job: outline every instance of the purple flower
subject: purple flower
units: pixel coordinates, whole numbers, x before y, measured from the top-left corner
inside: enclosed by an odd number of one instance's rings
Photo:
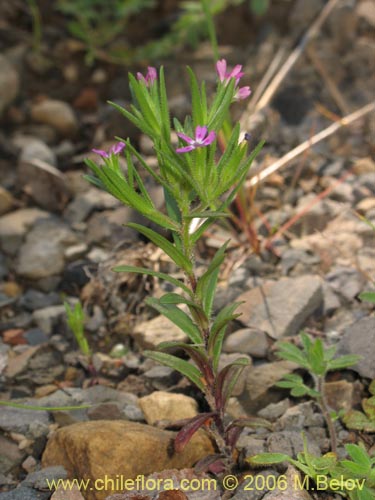
[[[237,65],[233,68],[231,72],[227,72],[227,63],[224,58],[216,63],[216,67],[217,71],[220,81],[226,85],[228,84],[231,78],[235,78],[236,82],[235,84],[236,92],[234,96],[234,100],[242,100],[248,97],[251,93],[250,87],[248,86],[237,88],[241,77],[245,74],[241,71],[242,69],[242,65]]]
[[[245,87],[238,88],[234,96],[234,99],[237,100],[241,100],[245,99],[251,94],[251,90],[249,86],[245,86]]]
[[[197,126],[195,130],[195,139],[191,138],[182,133],[177,133],[178,136],[188,144],[188,146],[176,149],[176,153],[183,153],[191,151],[199,147],[203,147],[208,146],[215,140],[216,136],[215,131],[210,131],[207,136],[208,128],[205,126]]]
[[[109,158],[112,154],[117,155],[125,148],[126,144],[123,142],[118,142],[112,146],[111,147],[108,152],[107,152],[103,150],[96,149],[92,149],[92,153],[93,152],[97,154],[103,158]]]
[[[242,65],[236,65],[231,72],[227,72],[227,63],[225,59],[222,59],[216,63],[217,72],[219,76],[220,81],[222,82],[229,83],[230,78],[235,78],[236,80],[236,85],[238,84],[240,79],[244,74],[241,70],[242,70]]]
[[[155,67],[151,67],[149,66],[147,70],[146,76],[143,76],[142,73],[138,72],[137,74],[137,78],[138,80],[143,82],[147,86],[148,86],[152,85],[157,78],[157,71]]]

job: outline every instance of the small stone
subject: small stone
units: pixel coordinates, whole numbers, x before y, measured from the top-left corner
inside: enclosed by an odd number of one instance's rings
[[[252,328],[243,328],[232,333],[227,337],[223,345],[223,351],[230,353],[245,353],[258,358],[264,358],[267,356],[269,344],[267,336],[263,331]]]
[[[314,402],[310,401],[311,402],[301,403],[287,408],[284,414],[279,419],[278,424],[278,428],[282,430],[298,430],[309,427],[320,427],[324,426],[324,418]]]
[[[76,236],[67,226],[57,219],[49,219],[51,220],[42,221],[36,225],[28,234],[25,242],[20,249],[19,260],[17,268],[18,274],[26,278],[35,279],[33,280],[49,277],[53,275],[58,275],[64,268],[64,247],[76,242]]]
[[[0,187],[0,216],[11,210],[15,202],[15,201],[11,193],[1,186]]]
[[[30,417],[30,410],[8,407],[4,406],[1,410],[0,415],[0,427],[3,431],[8,432],[13,432],[25,434],[27,433],[31,422]],[[49,424],[49,419],[48,412],[43,410],[33,410],[32,417],[33,415],[33,422],[37,421],[45,424]]]
[[[38,350],[40,346],[34,346],[36,347],[31,347],[17,356],[9,358],[7,367],[5,373],[7,377],[11,379],[15,377],[24,372],[27,368],[30,360]]]
[[[48,337],[41,329],[37,328],[33,328],[25,332],[24,336],[27,341],[28,345],[34,346],[42,344],[46,342],[48,342],[49,338]]]
[[[323,294],[323,305],[324,313],[327,317],[328,316],[332,315],[341,305],[341,303],[337,295],[333,290],[331,286],[328,283],[324,282],[322,286]]]
[[[20,149],[19,163],[27,165],[31,164],[35,161],[40,161],[52,166],[56,166],[57,162],[55,153],[52,150],[45,142],[33,136],[25,135],[18,135],[12,140],[15,147]],[[25,172],[18,172],[19,181],[23,181],[20,175],[27,175],[27,178],[30,178],[30,174],[25,167]],[[30,168],[35,175],[35,170],[31,166]]]
[[[281,489],[277,487],[262,497],[262,500],[312,500],[311,495],[307,491],[307,490],[301,487],[296,489],[296,484],[303,484],[303,479],[299,471],[298,471],[293,467],[289,465],[285,475],[286,475],[285,483],[286,485],[285,490],[283,485]]]
[[[304,445],[303,438],[300,431],[294,430],[290,431],[284,430],[286,431],[275,432],[270,435],[267,441],[267,446],[268,452],[273,453],[283,453],[288,455],[291,457],[296,458],[297,454],[303,451]],[[318,445],[310,440],[308,440],[308,449],[310,453],[317,456],[321,455],[320,449]]]
[[[65,208],[64,216],[70,223],[84,222],[95,209],[103,210],[104,209],[110,209],[118,207],[120,203],[118,200],[108,193],[95,188],[91,188],[83,193],[78,193],[71,203]]]
[[[277,403],[271,403],[262,409],[258,412],[258,416],[265,419],[273,421],[277,420],[280,417],[289,409],[290,405],[290,400],[287,398]]]
[[[47,218],[51,216],[46,212],[36,208],[26,208],[14,211],[1,217],[0,218],[0,246],[7,254],[15,255],[19,248],[28,230],[39,220]]]
[[[53,332],[54,327],[65,318],[66,313],[64,305],[58,305],[56,306],[52,306],[41,309],[35,310],[32,315],[34,321],[37,325],[42,331],[45,335],[50,336]]]
[[[88,249],[88,247],[85,243],[81,243],[69,247],[65,249],[64,256],[67,261],[72,261],[77,259],[83,256],[87,253]]]
[[[375,209],[375,197],[367,197],[358,202],[356,206],[357,211],[362,214],[365,214],[371,210]]]
[[[177,394],[160,391],[156,391],[148,396],[145,396],[139,399],[139,404],[142,411],[148,424],[152,425],[161,420],[166,420],[171,422],[194,417],[198,414],[198,407],[196,401],[192,398],[181,394]]]
[[[60,485],[58,487],[54,492],[50,500],[84,500],[84,498],[81,493],[79,487],[75,484],[74,484],[68,489],[67,489]]]
[[[67,473],[65,469],[61,466],[53,466],[51,467],[47,467],[37,471],[29,473],[26,478],[22,481],[22,485],[25,486],[32,487],[38,490],[46,490],[50,488],[48,484],[55,480],[56,482],[60,479],[67,479]]]
[[[346,380],[340,380],[333,382],[326,382],[324,385],[324,391],[328,406],[337,412],[341,410],[345,410],[347,412],[353,408],[354,385]]]
[[[236,300],[245,302],[237,308],[237,312],[242,314],[239,319],[244,325],[258,329],[265,332],[273,338],[278,339],[284,336],[291,335],[295,335],[300,329],[311,314],[321,305],[323,298],[320,277],[306,275],[296,278],[282,278],[276,282],[267,284],[243,293]]]
[[[351,268],[347,268],[340,266],[335,266],[330,273],[325,276],[326,280],[329,284],[332,289],[337,293],[345,298],[346,300],[351,301],[362,291],[365,280],[363,276],[357,269]]]
[[[23,460],[25,455],[19,449],[17,444],[13,441],[2,435],[0,435],[0,447],[1,451],[0,456],[0,474],[7,474],[13,470],[20,465]],[[0,496],[1,499],[1,493]]]
[[[27,344],[27,340],[25,338],[24,333],[25,333],[23,329],[9,329],[11,330],[6,330],[2,332],[2,336],[4,343],[11,345],[22,345]]]
[[[353,354],[361,356],[360,362],[350,367],[350,370],[356,371],[360,376],[371,379],[375,379],[375,365],[374,361],[375,357],[375,317],[365,317],[347,327],[341,339],[338,344],[337,355]]]
[[[245,408],[250,412],[257,411],[271,403],[279,401],[282,397],[280,390],[274,387],[275,383],[279,381],[286,374],[290,373],[296,368],[295,364],[289,361],[278,361],[251,367],[248,373],[246,383],[246,404]]]
[[[3,500],[47,500],[50,496],[50,491],[44,492],[39,492],[32,488],[21,486],[4,493],[0,493],[0,499]]]
[[[19,91],[20,83],[19,75],[11,63],[2,55],[0,55],[0,116],[2,116],[3,112],[7,106],[11,104],[17,96]]]
[[[123,416],[118,404],[114,403],[108,403],[102,403],[97,406],[88,409],[87,414],[90,420],[120,420]]]
[[[37,462],[33,456],[29,455],[24,461],[22,464],[22,468],[27,472],[30,473],[35,471],[37,464]]]
[[[133,337],[140,347],[148,349],[157,347],[160,342],[167,341],[171,341],[186,342],[187,338],[186,334],[169,320],[163,316],[160,315],[148,321],[142,322],[136,326],[132,334]]]
[[[70,193],[68,187],[64,174],[47,162],[37,159],[26,162],[20,162],[18,169],[19,184],[23,189],[33,200],[39,206],[50,211],[61,211],[68,201],[70,197]]]
[[[51,306],[56,305],[61,303],[61,299],[57,292],[52,292],[47,294],[35,289],[29,288],[25,293],[20,300],[20,306],[30,311],[34,311],[36,309],[40,309]]]
[[[30,111],[32,120],[50,125],[59,132],[62,136],[71,136],[75,134],[78,128],[78,123],[75,114],[69,104],[63,101],[51,99],[46,99],[38,103],[33,104]]]

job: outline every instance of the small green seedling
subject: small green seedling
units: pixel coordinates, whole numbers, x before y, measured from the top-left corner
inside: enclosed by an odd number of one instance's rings
[[[72,309],[67,302],[64,302],[64,306],[66,311],[67,322],[74,335],[80,350],[83,355],[90,357],[91,355],[91,350],[90,348],[84,332],[84,326],[85,318],[83,309],[81,303],[79,302],[76,303]]]
[[[360,356],[354,355],[346,355],[335,358],[336,346],[324,347],[322,340],[318,338],[313,342],[306,333],[301,333],[302,349],[289,342],[281,342],[277,345],[279,349],[277,353],[279,357],[293,362],[310,373],[314,382],[314,387],[311,388],[305,384],[301,376],[296,374],[287,374],[281,381],[276,384],[279,387],[291,389],[291,395],[297,397],[308,396],[316,400],[320,407],[323,415],[326,421],[330,436],[332,452],[336,452],[336,436],[329,408],[324,393],[324,384],[326,375],[330,371],[337,370],[350,367],[359,361]]]
[[[362,406],[363,412],[356,410],[351,410],[342,416],[342,420],[346,426],[350,429],[357,430],[370,433],[375,433],[375,378],[371,383],[369,387],[369,391],[372,396],[370,398],[366,398],[362,400]]]
[[[331,452],[319,457],[308,452],[306,440],[304,436],[304,452],[299,452],[296,459],[291,458],[290,456],[282,453],[264,453],[253,456],[247,459],[250,464],[254,466],[266,466],[278,464],[284,462],[290,463],[305,474],[305,478],[300,482],[301,488],[323,491],[332,491],[352,500],[373,500],[375,493],[375,457],[371,457],[366,450],[363,445],[349,444],[345,445],[346,451],[350,459],[338,460],[336,454]]]

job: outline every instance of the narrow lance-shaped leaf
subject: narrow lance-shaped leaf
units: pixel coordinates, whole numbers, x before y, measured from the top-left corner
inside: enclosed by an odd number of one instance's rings
[[[167,366],[177,371],[188,378],[194,384],[204,393],[205,388],[204,384],[202,380],[202,375],[198,369],[194,366],[188,362],[177,357],[166,353],[145,350],[143,353],[143,355],[165,366]]]
[[[208,384],[212,384],[214,381],[214,375],[210,363],[204,350],[199,346],[195,346],[191,344],[181,343],[183,342],[170,341],[172,342],[164,342],[158,345],[158,350],[163,351],[171,349],[181,349],[187,353],[194,362],[202,374],[202,376]]]
[[[172,284],[175,286],[180,288],[186,292],[189,296],[193,297],[192,291],[181,281],[178,280],[167,274],[160,272],[154,271],[150,269],[138,267],[137,266],[121,265],[111,269],[115,272],[125,272],[141,274],[153,276],[159,278]]]
[[[174,245],[161,235],[153,230],[142,225],[135,223],[128,223],[127,226],[136,230],[151,240],[155,245],[159,247],[180,267],[187,272],[191,272],[192,264],[185,256],[181,251],[177,249]]]
[[[210,421],[215,414],[215,412],[206,412],[198,415],[192,418],[189,423],[184,426],[178,433],[176,437],[174,443],[176,453],[182,452],[184,448],[188,443],[192,437],[206,422]]]
[[[189,316],[183,311],[176,306],[172,304],[163,304],[157,299],[150,297],[146,299],[146,303],[155,309],[161,314],[167,318],[182,330],[190,339],[193,343],[199,345],[203,343],[203,339],[201,333],[199,329],[193,322]]]

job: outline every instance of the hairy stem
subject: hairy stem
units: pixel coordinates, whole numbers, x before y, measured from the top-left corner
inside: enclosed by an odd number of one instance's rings
[[[320,395],[317,399],[317,401],[321,409],[324,418],[326,422],[329,434],[331,446],[331,451],[337,454],[337,439],[334,424],[330,415],[329,406],[326,399],[324,387],[324,377],[318,376],[316,380],[316,388]]]

